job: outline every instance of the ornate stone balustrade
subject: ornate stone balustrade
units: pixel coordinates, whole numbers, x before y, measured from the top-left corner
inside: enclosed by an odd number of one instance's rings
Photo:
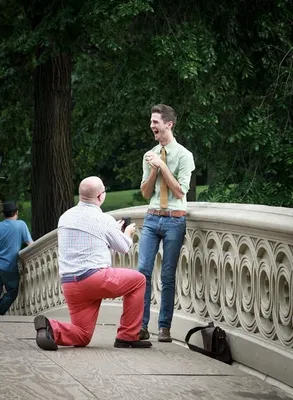
[[[57,234],[57,230],[54,230],[38,240],[32,245],[26,248],[20,252],[19,269],[21,276],[19,294],[16,300],[10,309],[10,314],[15,315],[33,315],[59,305],[65,303],[60,284],[58,269],[58,257]]]
[[[204,324],[211,319],[227,331],[234,359],[281,381],[293,386],[292,368],[293,362],[293,239],[293,210],[275,207],[232,204],[208,203],[189,203],[187,230],[178,265],[174,321],[172,327],[172,335],[183,342],[187,330],[197,324]],[[22,278],[20,294],[11,311],[12,314],[29,315],[37,313],[65,302],[59,284],[57,256],[57,238],[55,230],[40,239],[32,246],[20,253]],[[131,216],[138,228],[134,238],[134,246],[128,255],[113,254],[113,266],[137,268],[139,238],[146,206],[120,210],[110,213],[117,219],[123,216]],[[150,329],[156,332],[157,315],[161,289],[160,278],[160,268],[163,253],[160,247],[156,260],[153,277],[152,310]]]

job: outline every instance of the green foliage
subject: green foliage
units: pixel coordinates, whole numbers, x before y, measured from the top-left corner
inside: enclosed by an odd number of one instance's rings
[[[179,118],[175,131],[178,141],[194,152],[198,172],[208,171],[210,185],[208,190],[201,194],[201,200],[253,203],[292,206],[293,177],[292,172],[293,155],[292,98],[292,62],[293,42],[290,22],[293,17],[292,2],[288,0],[267,1],[209,0],[194,2],[184,0],[179,2],[140,0],[119,1],[115,0],[67,0],[63,2],[36,1],[30,2],[5,0],[5,10],[0,16],[3,29],[0,46],[0,123],[1,145],[5,152],[4,174],[13,176],[6,191],[29,194],[29,180],[30,152],[33,110],[32,105],[31,72],[34,66],[60,51],[70,52],[73,62],[72,87],[73,105],[72,128],[73,158],[76,188],[81,178],[93,174],[99,174],[112,190],[136,188],[140,185],[143,153],[155,145],[149,123],[151,105],[162,102],[172,105],[178,113]],[[40,3],[42,17],[32,26],[27,22],[30,11]],[[38,59],[34,49],[40,42],[44,50]]]
[[[83,55],[89,55],[94,51],[101,53],[114,52],[119,49],[121,38],[120,29],[127,31],[127,26],[132,23],[132,19],[145,12],[152,11],[149,0],[131,0],[123,2],[112,0],[97,1],[73,0],[51,2],[47,0],[34,1],[20,0],[13,2],[9,0],[3,0],[3,10],[0,15],[2,30],[0,40],[0,119],[1,149],[5,154],[5,162],[1,172],[9,177],[8,184],[4,185],[1,196],[7,198],[11,194],[18,198],[22,192],[28,198],[30,189],[30,166],[31,144],[34,112],[33,105],[32,74],[35,68],[61,52],[66,52],[72,55],[74,61]],[[78,161],[83,159],[83,149],[79,152],[80,146],[77,151],[79,153],[75,161],[77,177],[79,175]],[[90,166],[86,170],[93,171],[93,157],[89,161]],[[92,143],[90,138],[75,145],[81,145],[85,142]]]

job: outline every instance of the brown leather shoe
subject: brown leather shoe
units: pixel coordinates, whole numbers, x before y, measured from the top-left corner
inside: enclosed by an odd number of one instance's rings
[[[150,337],[150,335],[147,328],[143,327],[142,327],[139,334],[139,339],[142,340],[148,340]]]
[[[172,342],[172,338],[170,334],[170,328],[167,328],[163,327],[159,329],[158,340],[160,342]]]

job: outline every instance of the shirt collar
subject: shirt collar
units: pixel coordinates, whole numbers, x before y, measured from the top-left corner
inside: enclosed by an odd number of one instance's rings
[[[159,149],[161,152],[162,147],[166,148],[165,149],[167,154],[169,154],[169,153],[174,146],[175,146],[177,142],[175,138],[176,137],[174,137],[171,142],[164,146],[163,146],[160,143],[159,147],[160,145]]]
[[[94,204],[81,201],[79,201],[78,204],[78,206],[80,206],[93,207],[101,211],[101,208],[98,206]]]

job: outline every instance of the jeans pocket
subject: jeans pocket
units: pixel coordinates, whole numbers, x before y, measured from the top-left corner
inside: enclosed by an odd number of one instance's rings
[[[177,225],[185,225],[186,223],[186,217],[182,216],[183,217],[171,217],[172,224],[173,223]]]
[[[147,213],[145,216],[144,220],[147,221],[152,219],[152,214]]]

